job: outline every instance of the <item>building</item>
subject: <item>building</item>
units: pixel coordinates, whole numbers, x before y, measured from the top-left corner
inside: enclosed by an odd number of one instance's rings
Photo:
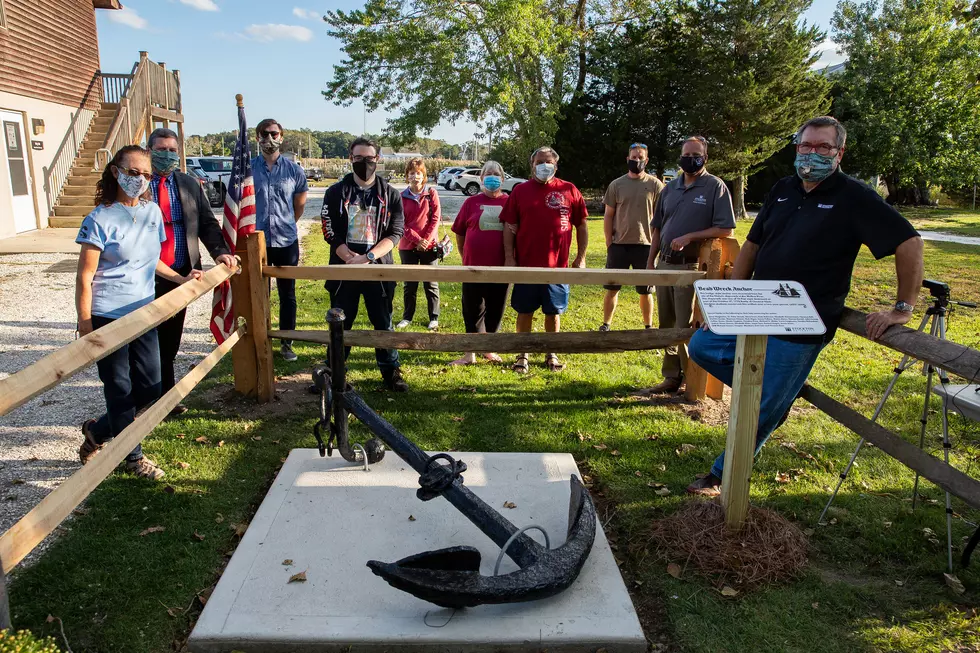
[[[76,226],[94,206],[95,183],[107,158],[122,145],[140,142],[155,124],[175,122],[179,132],[184,118],[180,113],[179,74],[149,60],[144,52],[130,74],[101,73],[95,11],[122,9],[119,0],[0,0],[0,130],[4,143],[0,150],[0,238],[50,226]]]

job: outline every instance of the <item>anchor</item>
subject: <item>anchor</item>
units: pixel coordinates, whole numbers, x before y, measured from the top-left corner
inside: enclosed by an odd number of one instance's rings
[[[416,554],[391,563],[372,560],[366,566],[394,587],[442,607],[461,608],[485,604],[519,602],[546,598],[564,591],[575,581],[591,551],[596,533],[596,511],[590,495],[576,475],[571,477],[566,542],[553,550],[546,534],[544,547],[524,532],[541,527],[531,526],[519,529],[464,485],[465,463],[445,453],[430,456],[370,408],[347,382],[344,340],[344,312],[334,307],[327,313],[330,335],[330,367],[314,371],[314,378],[321,390],[321,422],[315,429],[321,457],[332,453],[334,439],[343,457],[351,462],[376,462],[385,456],[383,443],[420,474],[417,497],[424,502],[442,496],[502,549],[495,568],[506,554],[519,566],[519,570],[507,574],[488,576],[480,574],[481,554],[474,546],[456,546]],[[369,440],[363,452],[352,450],[348,436],[348,414],[353,414],[377,437]],[[323,425],[329,428],[328,445],[324,446],[320,432]]]

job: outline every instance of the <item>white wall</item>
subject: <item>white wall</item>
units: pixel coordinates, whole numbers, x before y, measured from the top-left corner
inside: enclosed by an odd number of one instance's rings
[[[0,110],[26,113],[24,124],[25,143],[31,164],[30,171],[33,182],[33,190],[39,226],[44,229],[48,224],[47,219],[52,208],[48,205],[44,188],[44,173],[43,168],[49,166],[69,127],[74,113],[79,109],[73,107],[4,92],[0,92]],[[15,235],[12,213],[9,171],[4,167],[0,172],[0,239]],[[42,119],[45,124],[44,134],[33,135],[31,124],[32,117]],[[36,151],[31,148],[31,141],[43,141],[43,150]]]

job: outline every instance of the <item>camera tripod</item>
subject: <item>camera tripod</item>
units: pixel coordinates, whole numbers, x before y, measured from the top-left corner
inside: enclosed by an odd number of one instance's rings
[[[946,340],[947,318],[951,304],[974,308],[976,303],[950,301],[949,286],[944,283],[927,280],[922,285],[932,292],[932,305],[927,310],[918,328],[919,332],[925,332],[926,326],[930,325],[929,334],[942,340]],[[927,378],[924,402],[920,420],[920,433],[919,444],[920,450],[924,445],[934,375],[938,376],[941,385],[945,388],[949,381],[946,371],[924,362],[923,371]],[[901,374],[907,369],[914,366],[918,361],[909,355],[905,355],[894,370],[894,374],[871,418],[871,422],[876,422],[881,413]],[[834,490],[818,520],[822,524],[827,513],[849,473],[866,440],[861,438],[845,469],[841,472],[837,485]],[[948,396],[944,391],[941,415],[944,462],[948,465],[951,446],[948,425]],[[952,513],[950,494],[945,492],[945,501],[947,541],[947,555],[949,571],[953,573],[952,550]],[[918,497],[918,488],[920,475],[916,471],[911,508],[915,509]]]

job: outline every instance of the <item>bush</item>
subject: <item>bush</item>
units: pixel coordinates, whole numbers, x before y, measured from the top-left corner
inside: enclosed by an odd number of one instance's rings
[[[60,653],[54,639],[47,637],[42,640],[37,638],[28,631],[24,630],[12,634],[6,630],[0,630],[0,653]]]

